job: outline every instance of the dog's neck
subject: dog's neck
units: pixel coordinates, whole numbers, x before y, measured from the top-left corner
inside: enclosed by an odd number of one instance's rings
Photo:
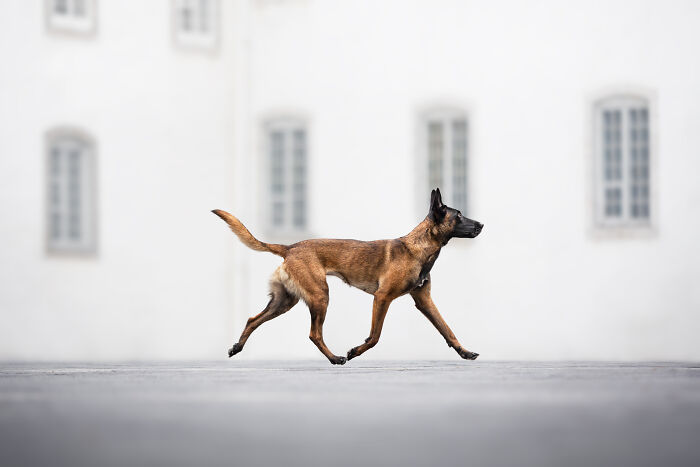
[[[419,224],[408,234],[400,238],[406,246],[416,258],[422,261],[438,253],[450,238],[442,238],[434,223],[431,219],[426,218]]]

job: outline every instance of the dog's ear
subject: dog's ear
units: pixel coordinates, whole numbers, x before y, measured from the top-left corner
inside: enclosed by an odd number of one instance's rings
[[[434,221],[439,223],[443,220],[447,212],[446,207],[442,202],[439,188],[431,191],[431,200],[430,204],[429,217]]]
[[[437,189],[436,187],[435,192],[437,199],[437,203],[438,201],[439,205],[444,206],[444,205],[441,198],[441,193],[438,187]]]

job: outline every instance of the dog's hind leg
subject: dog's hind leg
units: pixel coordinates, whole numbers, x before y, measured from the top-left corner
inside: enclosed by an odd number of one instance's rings
[[[327,291],[325,298],[315,298],[308,304],[311,316],[311,326],[309,338],[328,359],[333,365],[338,364],[343,365],[346,361],[346,357],[334,355],[326,345],[323,338],[323,326],[328,304]]]
[[[342,364],[346,363],[346,357],[334,355],[326,345],[323,338],[323,326],[329,301],[329,292],[324,269],[312,258],[291,258],[287,257],[283,270],[288,276],[285,282],[286,287],[305,300],[310,310],[311,322],[309,338],[332,364]]]
[[[287,291],[282,283],[278,280],[276,274],[270,282],[270,300],[264,310],[257,315],[248,319],[246,326],[238,341],[228,352],[229,358],[241,351],[252,332],[265,322],[283,314],[291,309],[297,303],[299,299]]]
[[[415,302],[416,308],[422,312],[446,340],[448,346],[454,348],[461,357],[465,359],[474,360],[480,355],[463,348],[449,327],[440,314],[437,308],[433,302],[430,293],[431,285],[429,275],[428,280],[420,287],[410,292]]]

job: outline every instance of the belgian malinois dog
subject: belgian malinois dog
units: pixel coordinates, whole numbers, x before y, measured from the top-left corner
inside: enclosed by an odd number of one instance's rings
[[[224,220],[245,245],[254,250],[271,252],[284,258],[284,262],[273,274],[270,280],[270,301],[262,312],[249,319],[239,339],[228,352],[229,357],[240,352],[253,331],[262,324],[288,311],[301,299],[308,305],[311,315],[310,339],[332,364],[343,364],[367,351],[378,343],[388,307],[393,300],[408,293],[414,298],[416,308],[421,311],[463,359],[475,360],[479,354],[464,349],[441,316],[430,296],[431,285],[430,272],[442,248],[452,238],[474,238],[482,231],[483,224],[465,217],[457,210],[443,205],[439,189],[432,190],[429,212],[425,219],[408,234],[397,239],[370,241],[339,239],[311,239],[288,245],[264,243],[255,238],[237,218],[222,210],[211,211]],[[334,355],[323,341],[323,326],[329,300],[329,291],[326,279],[327,274],[338,277],[349,285],[360,289],[374,296],[370,336],[360,345],[349,350],[346,357]]]

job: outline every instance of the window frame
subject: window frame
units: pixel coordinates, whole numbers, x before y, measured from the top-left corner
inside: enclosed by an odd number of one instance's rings
[[[171,32],[173,44],[177,49],[187,51],[205,53],[217,53],[221,39],[221,4],[220,0],[208,0],[211,5],[209,22],[211,29],[208,34],[195,34],[183,31],[180,24],[180,12],[182,3],[197,0],[171,0]]]
[[[310,233],[310,175],[311,171],[310,128],[307,118],[296,116],[278,116],[264,119],[262,125],[262,142],[261,172],[262,176],[261,191],[262,208],[260,212],[263,218],[262,223],[268,236],[279,240],[294,241],[305,238]],[[285,222],[280,226],[274,225],[272,219],[272,208],[273,196],[271,190],[272,181],[271,176],[271,134],[275,131],[282,131],[287,135],[292,135],[295,130],[302,130],[305,135],[305,173],[304,196],[305,207],[304,216],[304,225],[296,228],[293,223],[294,214],[293,207],[293,201],[290,191],[284,206]],[[283,177],[284,177],[286,187],[291,187],[294,180],[292,165],[286,164]],[[290,162],[293,156],[291,151],[284,151],[285,161]],[[285,188],[284,197],[291,188]],[[285,143],[286,148],[288,144],[294,143]]]
[[[449,142],[442,147],[448,148],[443,155],[443,167],[442,172],[443,186],[439,187],[442,193],[443,202],[449,206],[461,210],[463,215],[468,216],[473,206],[473,191],[471,187],[472,146],[471,117],[470,113],[465,107],[452,105],[436,105],[419,110],[417,122],[416,178],[417,194],[416,204],[419,215],[425,216],[427,214],[429,195],[430,191],[436,187],[430,186],[429,159],[429,122],[434,121],[441,121],[443,125],[443,141]],[[453,205],[454,194],[453,189],[453,155],[454,143],[452,125],[455,120],[464,120],[465,124],[465,200],[462,206]]]
[[[596,94],[589,104],[591,128],[590,135],[591,147],[589,158],[591,195],[589,201],[591,231],[594,236],[646,236],[656,234],[658,214],[657,191],[657,167],[656,134],[657,122],[655,94],[651,91],[632,88],[617,88]],[[631,204],[629,199],[630,181],[630,158],[629,109],[641,106],[647,108],[648,154],[648,203],[649,215],[644,218],[635,219],[630,214]],[[621,142],[621,203],[622,215],[618,218],[605,216],[605,189],[608,185],[605,181],[603,123],[603,114],[604,110],[620,110],[622,115],[620,124]]]
[[[86,14],[84,18],[80,18],[73,15],[60,16],[56,14],[54,8],[56,0],[44,0],[44,12],[46,28],[49,32],[68,36],[89,38],[95,36],[97,31],[97,20],[98,0],[84,0]],[[76,0],[65,0],[70,3]]]
[[[48,256],[93,257],[97,255],[98,235],[97,208],[98,204],[97,173],[97,146],[94,138],[84,130],[73,127],[61,127],[52,129],[46,132],[44,140],[43,162],[44,170],[44,235],[45,251]],[[81,214],[88,219],[81,225],[82,232],[87,232],[80,242],[75,244],[54,241],[51,234],[52,222],[51,217],[52,211],[51,207],[52,201],[51,196],[52,168],[51,164],[52,150],[57,143],[66,140],[76,141],[84,146],[84,164],[81,171],[82,175],[81,182],[88,184],[82,186],[82,200],[88,200],[87,206],[83,207]]]

